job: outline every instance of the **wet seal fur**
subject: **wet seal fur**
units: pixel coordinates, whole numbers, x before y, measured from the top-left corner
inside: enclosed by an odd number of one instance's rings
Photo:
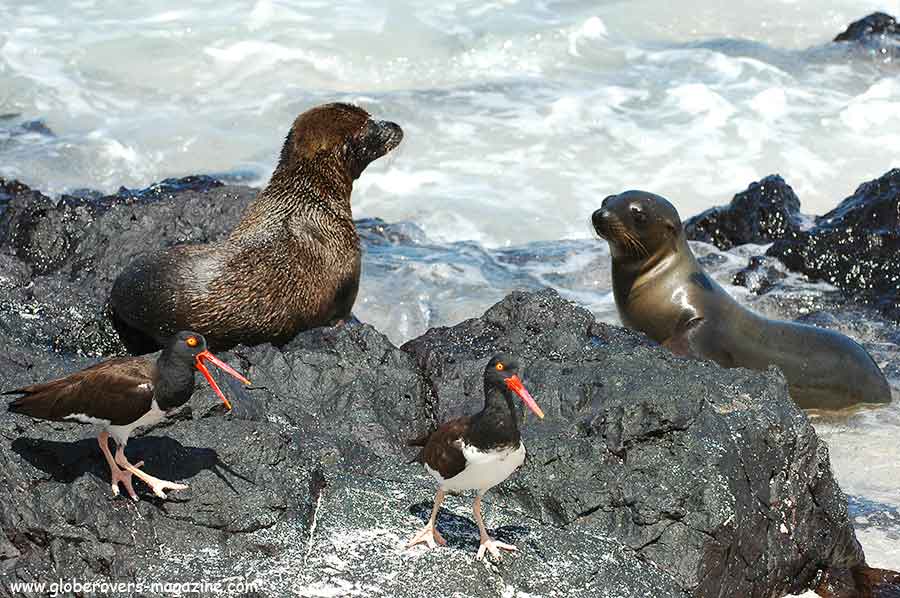
[[[209,244],[181,245],[139,256],[114,281],[109,304],[114,324],[127,348],[134,353],[153,352],[178,330],[191,329],[205,336],[211,350],[225,350],[240,343],[251,345],[265,343],[284,344],[301,331],[348,318],[358,292],[361,258],[360,241],[352,219],[350,200],[353,182],[370,163],[395,148],[404,137],[401,128],[393,122],[372,120],[365,110],[349,104],[333,103],[312,108],[297,117],[283,145],[279,163],[267,185],[246,210],[237,226],[224,241]]]
[[[591,219],[597,233],[608,241],[612,258],[613,290],[619,314],[624,325],[642,331],[677,354],[713,360],[724,367],[743,367],[760,370],[776,364],[784,373],[792,399],[802,408],[838,409],[861,403],[888,403],[891,399],[890,388],[881,370],[863,347],[842,334],[813,326],[766,318],[743,307],[703,271],[690,249],[677,211],[665,198],[642,191],[628,191],[607,197]]]

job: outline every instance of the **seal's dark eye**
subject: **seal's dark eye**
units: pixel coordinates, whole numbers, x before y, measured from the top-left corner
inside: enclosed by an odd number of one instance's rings
[[[647,216],[640,207],[636,206],[631,206],[631,213],[633,221],[637,224],[643,224],[647,222]]]

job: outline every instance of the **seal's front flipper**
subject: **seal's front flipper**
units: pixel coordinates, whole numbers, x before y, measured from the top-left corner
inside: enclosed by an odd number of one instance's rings
[[[703,355],[698,351],[694,349],[693,339],[698,333],[704,320],[702,317],[695,317],[682,326],[680,326],[676,332],[661,344],[676,355],[685,357],[696,358],[703,358]]]
[[[728,331],[716,327],[713,319],[708,320],[702,317],[694,317],[685,324],[677,329],[675,333],[662,344],[668,348],[677,355],[704,360],[711,360],[726,368],[732,368],[747,364],[739,364],[734,356]]]
[[[671,336],[661,344],[676,355],[684,357],[691,357],[690,352],[690,345],[684,335]]]

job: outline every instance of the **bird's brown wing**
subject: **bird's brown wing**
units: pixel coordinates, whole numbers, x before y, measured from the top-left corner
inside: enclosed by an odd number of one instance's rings
[[[458,475],[465,467],[465,459],[458,441],[462,438],[465,432],[471,424],[471,416],[465,416],[444,423],[432,432],[408,443],[412,445],[423,446],[415,460],[420,463],[426,464],[432,469],[440,473],[445,480]]]
[[[2,393],[23,395],[12,402],[9,406],[10,411],[42,419],[59,421],[78,414],[99,420],[105,420],[114,425],[125,425],[137,420],[150,409],[153,396],[153,378],[155,367],[153,363],[143,358],[116,358],[108,360],[61,378],[47,382],[31,385]]]

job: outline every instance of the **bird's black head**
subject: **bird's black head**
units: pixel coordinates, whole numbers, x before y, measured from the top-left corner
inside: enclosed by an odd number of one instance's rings
[[[494,388],[504,391],[511,391],[518,395],[527,407],[533,411],[538,417],[543,418],[544,414],[530,394],[525,388],[520,377],[520,364],[515,357],[505,354],[497,354],[488,362],[484,374],[485,391]]]
[[[501,353],[496,355],[490,360],[486,366],[484,374],[486,383],[502,388],[506,388],[506,380],[513,376],[520,375],[520,365],[517,359],[511,355]]]
[[[200,334],[190,331],[182,331],[175,334],[170,340],[168,347],[169,354],[175,358],[180,360],[182,359],[188,362],[194,362],[199,355],[207,350],[207,344],[205,338]]]
[[[205,364],[207,360],[245,384],[251,384],[248,380],[232,368],[212,354],[207,348],[206,340],[201,334],[190,331],[182,331],[175,334],[170,340],[160,359],[169,364],[190,365],[200,371],[225,405],[227,409],[231,410],[231,405],[211,375]],[[170,372],[161,370],[161,376],[175,376],[174,372]]]

